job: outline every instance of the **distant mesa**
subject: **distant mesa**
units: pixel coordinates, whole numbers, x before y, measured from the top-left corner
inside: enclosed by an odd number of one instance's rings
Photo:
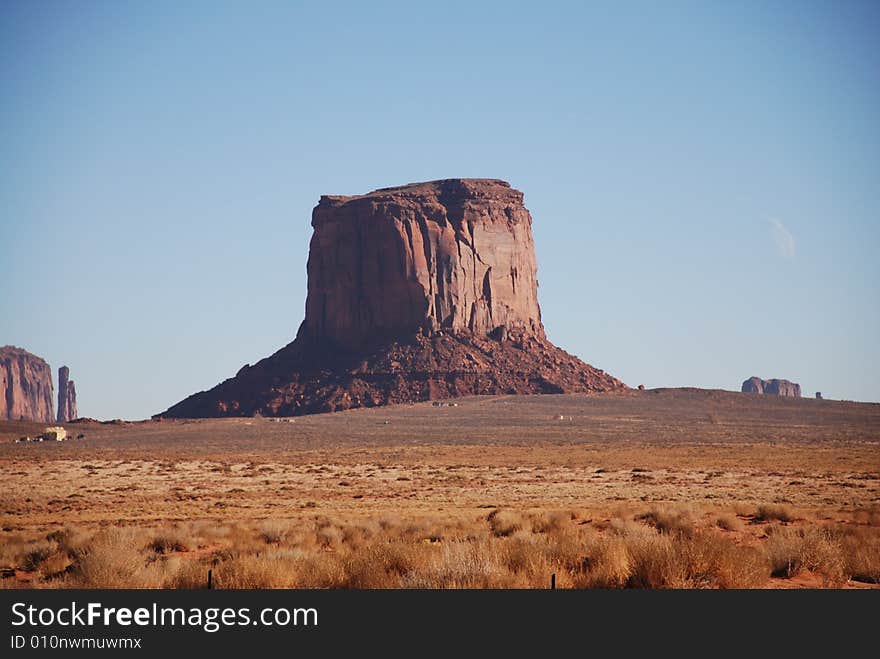
[[[208,391],[193,394],[158,417],[285,416],[480,394],[521,394],[618,391],[628,389],[624,383],[551,344],[546,338],[537,297],[537,268],[529,212],[523,204],[523,193],[496,179],[450,179],[382,189],[360,196],[322,196],[312,215],[313,232],[307,266],[308,286],[305,317],[293,342]]]
[[[743,382],[741,391],[744,393],[753,393],[767,395],[772,395],[786,397],[801,397],[801,388],[799,384],[783,379],[777,379],[765,380],[754,376]]]
[[[11,420],[26,420],[53,423],[55,419],[54,411],[52,374],[49,364],[41,358],[23,349],[10,345],[0,348],[0,419]]]

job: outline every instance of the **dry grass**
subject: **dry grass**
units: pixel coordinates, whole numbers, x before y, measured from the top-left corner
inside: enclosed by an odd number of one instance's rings
[[[739,545],[724,538],[711,528],[696,530],[688,526],[688,533],[632,533],[614,538],[600,540],[594,544],[586,563],[586,586],[591,587],[618,588],[755,588],[766,584],[769,574],[766,558],[758,548]]]
[[[619,536],[601,538],[595,536],[590,539],[585,548],[585,554],[581,568],[582,573],[576,576],[574,585],[579,587],[598,588],[621,588],[626,586],[631,573],[632,565],[632,557],[626,540]]]
[[[213,570],[215,587],[226,589],[277,588],[548,588],[551,574],[556,574],[559,588],[758,588],[806,574],[815,576],[825,587],[841,587],[853,581],[874,584],[880,582],[880,527],[861,524],[767,523],[736,527],[726,515],[699,514],[690,507],[655,508],[588,523],[578,512],[495,509],[485,516],[409,519],[350,519],[322,516],[293,520],[267,520],[246,524],[175,523],[164,529],[132,527],[103,528],[92,532],[71,528],[34,538],[8,533],[1,544],[3,561],[16,567],[16,575],[0,581],[5,588],[26,585],[48,588],[204,588],[208,569]]]
[[[73,550],[73,567],[64,582],[67,587],[92,588],[144,588],[158,585],[161,581],[161,563],[156,554],[138,549],[146,546],[143,530],[127,528],[111,528],[99,532],[86,544]]]
[[[854,575],[847,573],[847,562],[842,544],[839,539],[839,534],[832,529],[817,527],[791,529],[787,528],[777,528],[767,539],[765,545],[770,562],[772,576],[787,578],[793,577],[805,570],[821,575],[826,584],[832,586],[840,586]]]

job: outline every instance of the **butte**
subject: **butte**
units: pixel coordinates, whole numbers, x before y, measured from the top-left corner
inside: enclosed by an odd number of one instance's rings
[[[484,394],[526,394],[617,391],[628,389],[622,382],[553,345],[546,337],[537,296],[538,282],[530,213],[523,204],[523,194],[504,181],[491,179],[449,179],[381,189],[360,196],[322,196],[312,215],[313,232],[307,266],[308,288],[305,315],[293,342],[207,391],[195,393],[157,416],[176,418],[240,416],[288,416]]]

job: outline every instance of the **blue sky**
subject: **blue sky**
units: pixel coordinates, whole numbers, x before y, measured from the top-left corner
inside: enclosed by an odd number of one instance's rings
[[[543,316],[550,340],[632,385],[737,388],[747,376],[786,377],[833,398],[880,401],[880,121],[880,4],[873,2],[370,3],[222,2],[5,2],[0,9],[0,344],[16,344],[70,370],[77,384],[80,414],[101,418],[144,418],[211,386],[290,341],[303,317],[310,214],[321,194],[354,194],[406,182],[464,176],[503,178],[522,191],[533,215]]]

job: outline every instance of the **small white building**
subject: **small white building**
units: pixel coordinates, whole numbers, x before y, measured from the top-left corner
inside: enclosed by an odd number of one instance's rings
[[[62,427],[57,426],[55,427],[47,427],[39,437],[46,441],[63,441],[67,439],[67,431]]]

